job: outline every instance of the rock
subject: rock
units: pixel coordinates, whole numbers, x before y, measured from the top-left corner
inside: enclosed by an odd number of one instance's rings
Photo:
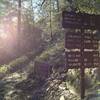
[[[63,96],[61,96],[59,100],[65,100],[65,97]]]
[[[52,69],[52,67],[50,66],[51,65],[45,62],[43,62],[35,61],[34,66],[34,73],[37,79],[38,78],[45,79],[49,77],[51,73]]]

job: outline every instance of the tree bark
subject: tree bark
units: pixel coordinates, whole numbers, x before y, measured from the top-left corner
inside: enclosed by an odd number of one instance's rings
[[[18,27],[17,32],[17,48],[19,48],[20,50],[21,44],[20,46],[21,34],[21,0],[18,0],[18,18],[17,29]]]
[[[57,9],[59,13],[59,0],[56,0],[57,4]]]
[[[51,36],[51,40],[53,40],[53,36],[52,29],[52,10],[51,12],[52,9],[51,0],[50,1],[50,30]]]

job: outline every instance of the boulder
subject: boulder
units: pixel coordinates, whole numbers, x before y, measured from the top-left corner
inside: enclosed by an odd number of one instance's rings
[[[36,77],[37,78],[45,79],[49,77],[52,71],[52,66],[49,64],[45,62],[43,62],[35,61],[34,66],[34,74]]]

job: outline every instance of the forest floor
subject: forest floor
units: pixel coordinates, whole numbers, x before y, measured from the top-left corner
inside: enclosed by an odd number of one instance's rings
[[[31,78],[26,78],[28,77],[27,75],[29,74],[25,73],[18,73],[16,72],[5,76],[0,82],[0,100],[80,100],[80,95],[73,86],[73,85],[71,86],[67,80],[66,77],[67,79],[67,74],[65,73],[59,74],[57,73],[53,74],[44,82],[40,80]],[[100,86],[98,82],[98,85],[93,88],[86,91],[86,98],[83,100],[100,100]]]
[[[0,67],[0,100],[80,100],[80,79],[79,74],[80,76],[79,70],[71,70],[67,71],[66,68],[63,67],[65,62],[64,61],[64,50],[62,49],[63,47],[63,42],[60,41],[59,43],[55,45],[55,44],[48,47],[44,51],[35,53],[31,53],[31,55],[26,55],[15,60],[11,62],[7,65],[4,65]],[[97,81],[95,74],[96,73],[89,74],[90,71],[89,68],[86,74],[86,96],[84,100],[100,100],[100,81]],[[52,64],[54,66],[52,70],[52,72],[48,78],[43,79],[41,74],[38,78],[34,73],[34,68],[40,66],[44,63],[39,63],[41,62],[48,62],[48,64]],[[34,63],[36,60],[40,62],[38,63],[41,65],[35,66]],[[41,73],[37,71],[39,74]]]

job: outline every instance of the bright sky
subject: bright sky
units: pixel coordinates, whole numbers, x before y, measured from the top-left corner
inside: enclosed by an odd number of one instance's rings
[[[37,0],[33,0],[33,5],[34,15],[34,19],[37,20],[38,18],[38,14],[37,16],[38,10],[38,6],[37,5],[39,1]],[[25,2],[24,3],[24,7],[27,8],[31,5],[28,5],[27,1]]]
[[[37,15],[38,11],[38,8],[37,3],[39,3],[39,1],[37,0],[33,0],[33,5],[34,9],[33,7],[34,15],[34,20],[37,21],[38,19],[38,13]],[[0,25],[0,33],[3,33],[1,34],[5,33],[4,30],[5,32],[5,27],[4,29],[1,23]],[[21,5],[24,6],[26,8],[28,8],[30,5],[29,6],[27,2],[23,2],[25,3]],[[16,17],[15,19],[14,17],[13,22],[16,21]],[[42,1],[43,0],[41,0],[41,1]],[[36,6],[37,6],[37,7],[36,8]],[[0,34],[0,36],[1,36],[1,35]],[[3,35],[2,36],[3,38]],[[4,36],[5,38],[5,35]]]

